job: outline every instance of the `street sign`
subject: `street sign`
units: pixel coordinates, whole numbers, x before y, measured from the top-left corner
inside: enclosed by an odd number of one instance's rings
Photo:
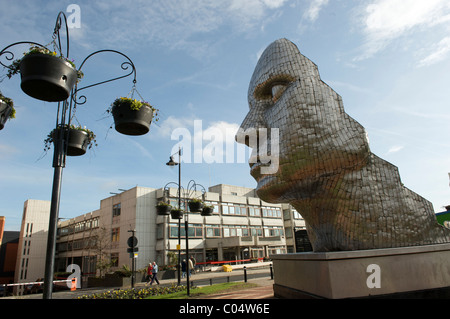
[[[134,236],[132,236],[128,238],[127,243],[130,248],[136,247],[138,242],[137,238]]]
[[[138,251],[138,247],[134,247],[132,248],[127,248],[127,252],[129,253],[133,253]]]

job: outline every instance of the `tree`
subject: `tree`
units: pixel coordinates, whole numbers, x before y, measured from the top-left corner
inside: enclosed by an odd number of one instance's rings
[[[100,273],[100,277],[104,277],[105,273],[109,271],[109,269],[118,261],[115,259],[111,259],[110,256],[111,237],[111,233],[107,228],[102,227],[97,229],[92,237],[93,239],[93,244],[92,248],[97,255],[97,259],[96,268]]]

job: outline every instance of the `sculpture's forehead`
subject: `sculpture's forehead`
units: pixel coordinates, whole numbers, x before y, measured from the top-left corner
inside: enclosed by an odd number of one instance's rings
[[[249,87],[249,94],[251,94],[257,86],[271,78],[280,75],[289,75],[295,78],[301,77],[307,75],[318,75],[317,68],[311,61],[302,55],[296,45],[287,39],[279,39],[270,44],[265,50],[258,61],[251,79]]]

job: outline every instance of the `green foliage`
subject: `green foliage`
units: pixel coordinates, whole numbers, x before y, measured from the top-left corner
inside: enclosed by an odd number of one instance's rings
[[[0,92],[0,100],[1,100],[12,108],[10,115],[9,114],[9,119],[11,119],[15,118],[16,111],[14,107],[14,104],[12,99],[5,96]]]
[[[80,130],[86,132],[88,136],[88,149],[90,149],[94,146],[97,146],[96,139],[96,135],[90,130],[85,127],[77,126],[71,124],[68,129],[75,130]],[[51,145],[54,141],[54,137],[55,129],[53,129],[47,136],[47,137],[44,141],[44,151],[48,151],[51,147]],[[63,126],[58,126],[61,127]]]
[[[131,277],[132,273],[128,265],[123,265],[121,269],[117,270],[113,273],[114,276],[121,277]]]
[[[63,56],[62,55],[58,56],[57,55],[56,51],[52,51],[44,47],[35,46],[31,46],[29,50],[29,51],[24,53],[24,56],[31,54],[44,54],[61,58],[63,60],[70,64],[77,72],[77,79],[78,81],[83,78],[84,75],[82,71],[80,71],[76,70],[76,67],[74,63],[74,60],[71,60]],[[8,71],[6,77],[10,78],[14,75],[20,72],[20,64],[22,59],[16,59],[18,60],[14,60],[10,66],[8,66]]]
[[[169,251],[167,252],[167,256],[169,259],[169,263],[172,265],[177,265],[178,263],[178,254],[174,251]]]
[[[159,203],[158,201],[157,207],[171,207],[169,208],[173,207],[169,204],[165,202],[161,201]]]
[[[111,112],[114,112],[114,108],[121,106],[128,106],[131,110],[138,111],[140,110],[142,106],[146,106],[152,109],[155,122],[159,120],[158,115],[158,109],[154,107],[148,102],[130,98],[126,97],[118,97],[111,105]]]

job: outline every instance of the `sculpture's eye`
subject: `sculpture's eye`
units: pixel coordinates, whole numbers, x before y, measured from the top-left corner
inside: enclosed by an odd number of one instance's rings
[[[272,101],[275,102],[279,99],[284,92],[286,90],[287,86],[286,84],[277,84],[273,86],[272,87]]]
[[[268,80],[260,84],[256,87],[254,91],[254,95],[255,99],[259,100],[263,100],[270,101],[274,103],[279,99],[288,87],[294,80],[293,76],[287,75],[278,75],[268,79]]]

